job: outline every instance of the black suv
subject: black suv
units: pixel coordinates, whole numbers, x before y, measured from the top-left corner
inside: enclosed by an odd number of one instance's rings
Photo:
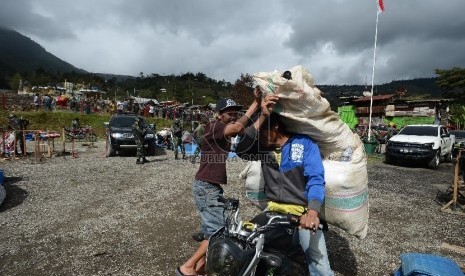
[[[107,157],[116,155],[118,153],[123,149],[136,148],[136,143],[132,131],[132,127],[136,119],[136,115],[134,114],[119,113],[114,115],[110,118],[110,121],[105,123],[106,129],[107,148],[106,153]],[[156,145],[154,125],[152,124],[147,126],[148,128],[145,137],[144,146],[148,155],[154,155]],[[143,124],[146,124],[145,120],[143,120]]]

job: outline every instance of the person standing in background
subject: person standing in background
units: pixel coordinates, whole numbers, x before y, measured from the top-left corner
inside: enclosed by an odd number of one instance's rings
[[[39,110],[40,104],[40,100],[39,95],[40,94],[36,93],[33,100],[34,106],[34,110],[37,111]]]
[[[172,126],[173,139],[175,140],[173,142],[174,146],[174,150],[175,160],[179,159],[178,154],[178,147],[181,147],[182,158],[185,159],[186,157],[184,144],[182,140],[183,130],[180,119],[175,119]]]
[[[207,119],[205,118],[203,118],[200,122],[196,129],[195,129],[193,133],[193,137],[195,141],[196,145],[196,149],[194,153],[191,158],[191,162],[194,163],[197,157],[200,153],[201,145],[205,129],[205,127],[207,124]]]
[[[144,125],[143,120],[140,116],[136,116],[136,119],[134,124],[133,125],[132,129],[137,148],[137,152],[136,155],[137,157],[136,164],[143,164],[147,162],[149,162],[145,157],[144,147],[144,143],[145,135],[147,130],[147,126]]]
[[[21,152],[24,156],[25,152],[24,133],[25,128],[26,130],[30,122],[27,120],[22,118],[18,118],[17,116],[13,114],[9,114],[8,119],[8,129],[10,130],[14,130],[15,144],[14,153],[19,156],[18,147],[21,149]]]

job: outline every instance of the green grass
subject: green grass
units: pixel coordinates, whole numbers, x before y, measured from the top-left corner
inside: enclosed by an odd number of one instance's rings
[[[105,136],[105,129],[104,122],[108,122],[111,115],[107,113],[101,113],[85,114],[58,110],[57,111],[49,112],[40,111],[36,112],[26,112],[16,111],[11,113],[19,117],[22,117],[29,120],[30,124],[28,128],[30,130],[40,130],[62,132],[63,127],[70,127],[71,121],[75,118],[79,118],[82,126],[88,125],[92,127],[97,136],[101,139]],[[165,127],[171,127],[171,121],[160,118],[146,118],[147,123],[154,123],[158,129]],[[8,127],[8,116],[10,112],[0,111],[0,127]]]
[[[370,154],[368,155],[367,156],[367,163],[370,164],[384,162],[385,156],[384,154]]]

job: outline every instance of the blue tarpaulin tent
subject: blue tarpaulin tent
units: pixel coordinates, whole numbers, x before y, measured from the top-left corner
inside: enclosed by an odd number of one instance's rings
[[[185,146],[186,155],[193,155],[196,149],[197,145],[195,144],[186,143]],[[233,158],[237,157],[237,154],[233,152],[231,152],[228,154],[228,158]],[[179,147],[178,149],[179,153],[181,150]]]

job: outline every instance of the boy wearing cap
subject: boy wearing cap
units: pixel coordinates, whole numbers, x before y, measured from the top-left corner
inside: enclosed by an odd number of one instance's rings
[[[218,229],[224,226],[223,204],[217,200],[223,195],[222,185],[227,183],[226,166],[226,161],[230,148],[230,138],[243,132],[250,118],[259,108],[261,104],[261,93],[257,88],[254,93],[255,99],[244,115],[237,119],[239,110],[242,110],[242,106],[238,105],[231,99],[224,98],[219,100],[216,107],[217,115],[217,120],[211,122],[206,125],[201,145],[201,151],[200,166],[193,182],[193,192],[194,200],[201,217],[201,231],[192,237],[201,243],[195,253],[181,266],[176,269],[177,276],[202,274],[205,263],[205,256],[208,245],[208,238]]]

